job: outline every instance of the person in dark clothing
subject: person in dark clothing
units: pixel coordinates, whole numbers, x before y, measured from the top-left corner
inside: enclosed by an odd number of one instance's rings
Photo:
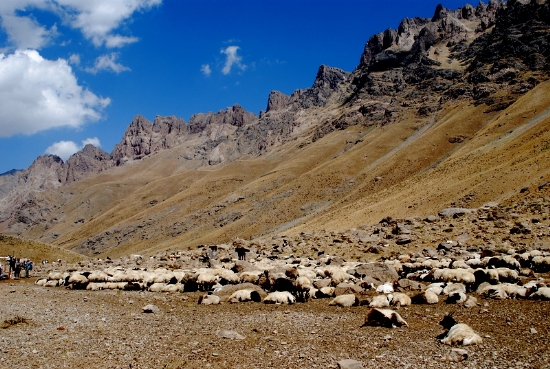
[[[22,266],[21,262],[19,258],[18,257],[15,261],[14,266],[14,277],[15,279],[19,279],[20,278],[20,274]]]

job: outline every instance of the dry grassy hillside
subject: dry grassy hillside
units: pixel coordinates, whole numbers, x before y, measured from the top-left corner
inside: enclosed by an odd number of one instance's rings
[[[18,258],[29,258],[36,263],[38,263],[44,260],[54,260],[61,259],[70,263],[74,263],[85,259],[85,256],[54,246],[45,244],[40,242],[27,240],[15,237],[8,236],[0,234],[0,256],[12,255]]]
[[[24,234],[87,255],[119,256],[137,252],[146,253],[228,242],[237,237],[246,239],[281,233],[290,234],[320,229],[335,230],[375,223],[385,216],[400,217],[425,216],[451,206],[477,207],[488,201],[505,201],[513,198],[524,187],[536,186],[550,178],[548,153],[549,131],[550,82],[541,84],[505,110],[486,113],[487,107],[466,102],[449,104],[433,116],[421,117],[413,113],[387,126],[355,126],[331,133],[312,143],[312,131],[303,131],[292,141],[258,158],[238,161],[205,169],[191,170],[182,165],[181,152],[186,147],[176,147],[145,159],[70,185],[57,192],[46,193],[60,208],[48,216],[47,226],[36,226]]]

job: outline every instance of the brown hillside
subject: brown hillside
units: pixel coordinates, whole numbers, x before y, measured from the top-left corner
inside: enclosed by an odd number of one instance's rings
[[[549,161],[547,150],[550,139],[549,129],[550,82],[541,84],[504,111],[485,113],[486,106],[467,103],[450,104],[432,117],[421,119],[414,115],[388,126],[366,128],[356,126],[332,133],[313,143],[307,144],[307,133],[261,158],[237,161],[207,170],[183,170],[176,165],[177,150],[165,151],[144,160],[74,184],[51,196],[72,196],[63,206],[63,222],[53,222],[48,230],[35,228],[30,235],[81,253],[117,256],[135,252],[148,253],[169,249],[228,242],[237,237],[254,238],[271,234],[350,228],[373,223],[388,215],[395,217],[425,216],[451,206],[477,207],[486,202],[511,200],[523,187],[536,186],[548,179]]]

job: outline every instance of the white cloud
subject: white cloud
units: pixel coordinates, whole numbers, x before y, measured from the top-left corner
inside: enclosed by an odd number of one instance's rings
[[[2,26],[6,31],[9,41],[13,44],[22,49],[30,48],[37,49],[47,45],[57,33],[55,25],[50,28],[49,30],[37,23],[35,20],[28,17],[24,17],[12,15],[2,16]]]
[[[89,90],[79,86],[71,68],[66,60],[60,59],[53,61],[45,59],[35,50],[18,50],[14,53],[9,55],[0,54],[0,110],[2,114],[0,120],[0,137],[9,137],[16,134],[33,134],[37,132],[57,127],[67,127],[78,128],[89,122],[97,121],[102,118],[103,109],[110,104],[110,98],[100,98]]]
[[[95,74],[101,71],[110,71],[118,74],[122,72],[131,70],[129,68],[119,63],[117,63],[118,55],[117,53],[110,53],[112,54],[103,55],[99,57],[95,60],[94,66],[91,68],[86,68],[85,70],[90,73]]]
[[[200,69],[203,74],[208,77],[210,76],[212,72],[209,64],[205,64],[201,66],[201,69]]]
[[[100,147],[101,146],[100,141],[97,137],[93,137],[95,138],[88,138],[82,141],[82,147],[86,146],[86,145],[90,144],[96,147]]]
[[[48,147],[45,151],[46,154],[56,155],[63,159],[64,161],[69,160],[70,156],[83,149],[87,144],[91,144],[96,147],[100,147],[100,143],[99,138],[95,137],[93,138],[88,138],[82,141],[82,145],[80,146],[72,141],[60,141],[55,143]]]
[[[68,60],[69,64],[80,65],[81,61],[80,55],[78,54],[71,54]]]
[[[79,151],[79,147],[75,142],[71,141],[61,141],[53,144],[46,149],[45,153],[52,155],[57,155],[65,161],[72,155],[78,151]]]
[[[52,0],[0,0],[0,15],[1,25],[6,32],[11,43],[18,49],[27,48],[38,49],[48,44],[57,33],[57,28],[54,24],[49,30],[43,25],[38,23],[32,16],[21,15],[21,12],[26,12],[37,9],[57,14],[61,19],[63,23],[81,31],[84,36],[96,46],[105,46],[111,48],[120,47],[138,40],[134,37],[117,34],[116,30],[126,21],[130,19],[133,13],[147,10],[162,3],[163,0]]]
[[[226,48],[221,50],[220,53],[225,54],[226,58],[225,64],[221,72],[226,75],[231,73],[233,66],[235,66],[244,71],[248,67],[241,63],[242,59],[237,53],[240,47],[236,46],[229,46]]]
[[[70,25],[75,28],[79,29],[88,40],[89,38],[95,46],[100,46],[104,44],[108,47],[120,47],[132,42],[136,42],[137,38],[118,35],[113,33],[122,23],[131,17],[134,12],[139,11],[144,11],[161,4],[163,0],[126,0],[122,1],[104,0],[51,0],[56,2]]]

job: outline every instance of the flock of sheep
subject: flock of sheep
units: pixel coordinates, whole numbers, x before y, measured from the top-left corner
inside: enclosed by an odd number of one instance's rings
[[[415,304],[437,304],[442,300],[448,303],[476,306],[477,301],[473,294],[489,299],[534,299],[550,301],[550,285],[540,274],[550,272],[550,253],[536,250],[525,252],[483,257],[475,253],[464,253],[459,256],[444,256],[403,255],[395,259],[374,263],[344,262],[335,264],[329,255],[315,260],[304,258],[262,258],[246,261],[231,260],[224,263],[210,261],[210,267],[184,268],[172,270],[164,267],[149,269],[136,264],[132,267],[112,266],[95,270],[51,271],[47,277],[37,280],[36,284],[47,287],[63,286],[74,289],[99,290],[136,290],[156,292],[203,292],[198,304],[213,305],[222,303],[261,302],[268,304],[291,304],[316,299],[326,298],[330,300],[329,305],[347,307],[367,304],[371,309],[364,320],[366,325],[392,327],[409,326],[397,311],[390,309]],[[450,316],[446,316],[440,324],[449,331],[440,341],[446,344],[477,344],[482,339],[465,324],[459,324]],[[373,269],[365,268],[368,264],[375,265]]]

